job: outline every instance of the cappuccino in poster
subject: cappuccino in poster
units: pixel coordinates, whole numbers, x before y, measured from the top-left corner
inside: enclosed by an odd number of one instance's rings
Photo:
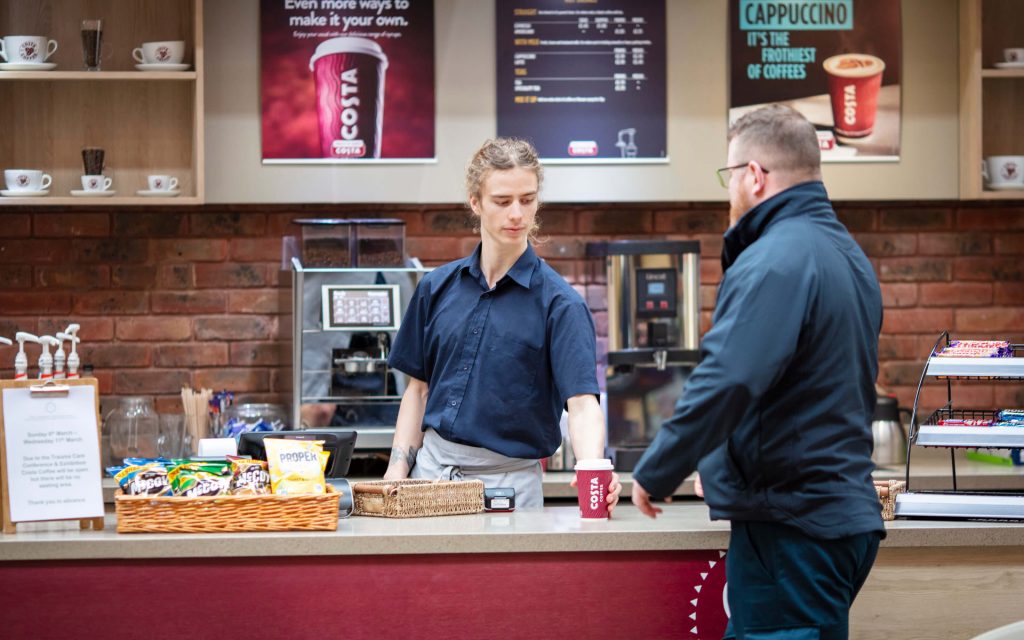
[[[749,111],[773,103],[786,104],[801,112],[817,129],[823,162],[896,161],[900,154],[901,70],[900,58],[901,24],[899,0],[730,0],[730,124]]]
[[[434,45],[432,0],[261,0],[261,72],[262,156],[264,163],[318,163],[431,161],[435,155]]]

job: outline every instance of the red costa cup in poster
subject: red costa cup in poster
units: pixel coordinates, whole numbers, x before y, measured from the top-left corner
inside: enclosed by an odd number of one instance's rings
[[[385,74],[388,64],[387,58],[377,43],[369,39],[357,37],[337,37],[320,42],[310,60],[309,66],[314,75],[321,156],[325,158],[380,158],[385,90]]]
[[[577,461],[575,466],[579,505],[582,518],[590,519],[609,518],[607,499],[614,468],[609,459],[583,459]]]
[[[842,136],[855,138],[869,136],[874,128],[878,99],[885,63],[882,59],[872,55],[855,53],[846,53],[829,57],[822,63],[828,78],[829,91],[836,133]]]

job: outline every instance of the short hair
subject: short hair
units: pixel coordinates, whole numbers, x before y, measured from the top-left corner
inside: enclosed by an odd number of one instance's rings
[[[530,142],[516,138],[499,138],[486,140],[473,156],[467,167],[466,176],[466,187],[468,196],[480,198],[482,185],[490,172],[496,170],[509,170],[515,168],[522,168],[532,171],[536,176],[539,190],[543,176],[543,171],[536,150]]]
[[[765,161],[769,170],[814,173],[820,172],[821,154],[815,128],[801,113],[790,107],[778,104],[773,104],[745,114],[730,126],[728,137],[729,141],[737,140],[744,151],[764,154],[770,159]],[[748,158],[747,160],[763,161],[759,158]]]

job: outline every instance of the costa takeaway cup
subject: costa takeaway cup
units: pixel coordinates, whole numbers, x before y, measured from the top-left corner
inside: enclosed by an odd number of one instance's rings
[[[310,70],[314,73],[321,152],[322,157],[339,159],[371,157],[380,158],[384,99],[385,72],[388,64],[387,58],[378,44],[371,40],[358,37],[337,37],[320,42],[310,60]]]
[[[575,466],[579,504],[581,517],[585,519],[609,518],[607,498],[613,473],[613,466],[610,459],[582,459],[577,461]]]
[[[885,64],[883,60],[873,55],[854,53],[846,53],[827,58],[822,64],[827,75],[836,134],[847,137],[866,137],[872,133],[876,117],[878,96]]]

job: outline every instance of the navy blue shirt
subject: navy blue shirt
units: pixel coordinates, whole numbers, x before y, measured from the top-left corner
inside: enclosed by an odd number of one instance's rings
[[[529,246],[508,272],[491,290],[480,268],[480,244],[472,255],[431,270],[420,282],[409,305],[389,357],[390,366],[428,383],[429,389],[422,428],[431,428],[448,441],[485,448],[510,457],[537,459],[550,456],[560,444],[559,417],[570,396],[599,393],[596,375],[596,333],[591,313],[580,295]]]

